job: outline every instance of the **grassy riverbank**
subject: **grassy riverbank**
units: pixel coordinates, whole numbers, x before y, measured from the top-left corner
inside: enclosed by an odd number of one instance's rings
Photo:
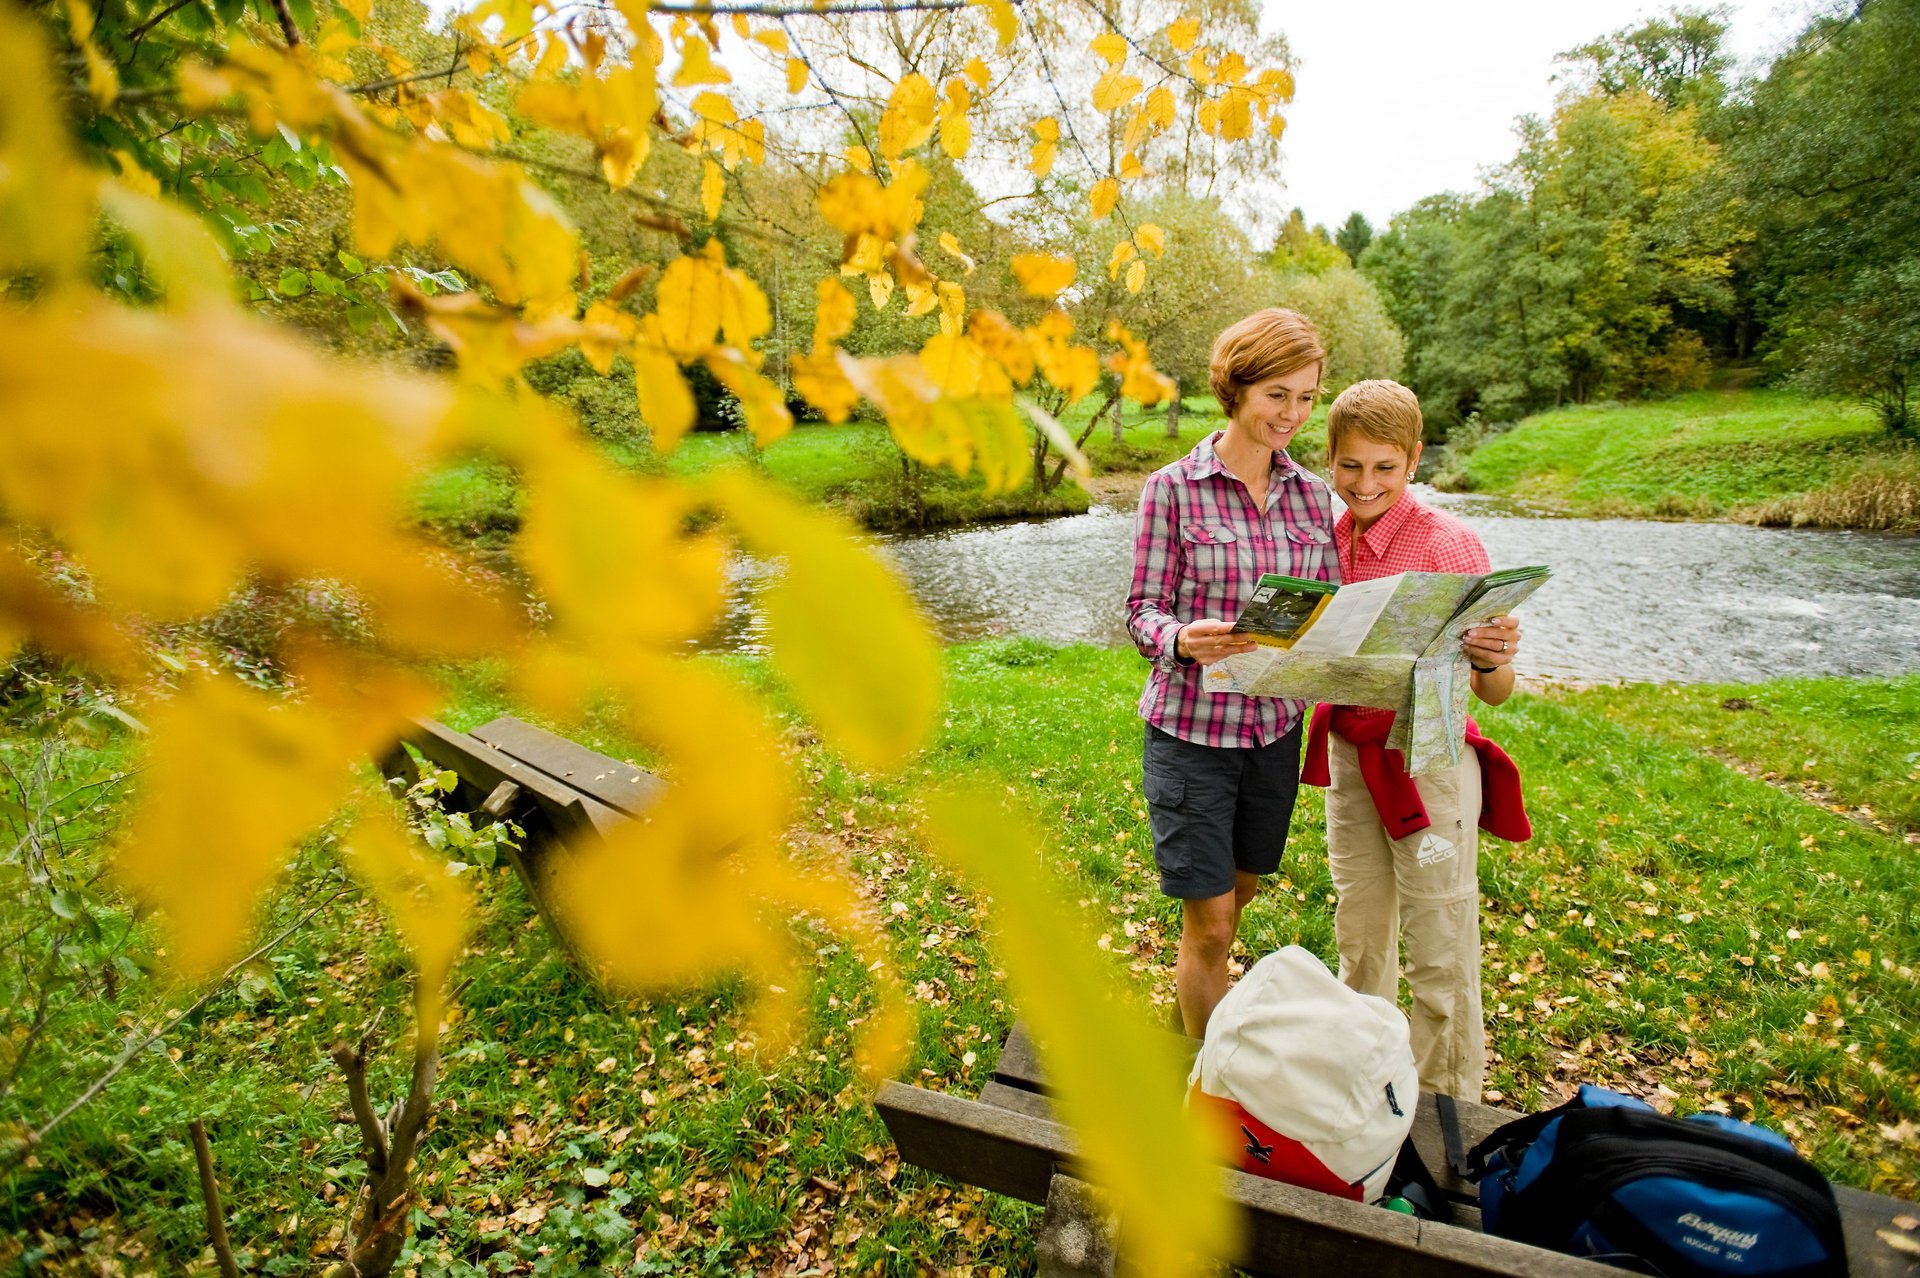
[[[1527,695],[1481,717],[1526,769],[1537,834],[1524,848],[1488,841],[1482,867],[1493,1098],[1521,1109],[1552,1104],[1578,1081],[1607,1082],[1677,1110],[1721,1107],[1783,1127],[1835,1179],[1920,1197],[1920,871],[1907,838],[1831,811],[1828,802],[1911,827],[1914,759],[1886,733],[1920,717],[1920,677],[1881,681],[1802,680],[1743,688],[1598,690]],[[1031,1263],[1030,1210],[899,1167],[852,1065],[849,1035],[869,990],[865,968],[831,937],[799,929],[820,958],[809,1039],[781,1060],[750,1058],[746,991],[728,983],[649,1004],[595,995],[563,961],[505,870],[480,871],[483,919],[457,971],[460,1011],[448,1038],[439,1113],[425,1146],[410,1270],[422,1275],[599,1271],[624,1274],[1024,1272]],[[349,891],[182,1022],[4,1183],[0,1268],[53,1273],[179,1272],[201,1255],[203,1235],[185,1122],[203,1116],[213,1133],[235,1238],[262,1273],[304,1272],[335,1230],[357,1176],[356,1135],[326,1050],[382,1009],[395,1025],[407,991],[404,961],[370,909]],[[887,930],[919,1027],[906,1078],[968,1094],[977,1088],[1014,1013],[984,940],[984,901],[923,857],[902,832],[912,798],[930,781],[971,773],[1010,790],[1050,834],[1048,855],[1143,1007],[1169,1000],[1176,914],[1155,890],[1138,789],[1137,656],[1011,639],[951,650],[946,721],[935,745],[906,777],[880,780],[852,774],[795,722],[792,743],[809,799],[793,837],[799,856],[850,865]],[[140,977],[54,1026],[60,1051],[37,1055],[0,1117],[33,1121],[70,1097],[116,1053],[133,1022],[181,1001]],[[1248,909],[1245,957],[1294,941],[1331,955],[1331,913],[1318,792],[1305,791],[1284,872]],[[343,886],[321,841],[301,854],[267,936]],[[449,718],[470,725],[503,708],[488,680],[475,676]],[[401,1076],[391,1048],[374,1071],[379,1095],[393,1094]],[[765,685],[765,666],[729,659],[737,677]],[[1791,793],[1728,764],[1789,776]],[[629,744],[589,728],[594,745],[622,754]],[[1818,803],[1799,792],[1803,779],[1826,786]]]
[[[1733,519],[1756,524],[1920,531],[1920,449],[1889,438],[1868,411],[1778,391],[1712,390],[1660,402],[1579,406],[1540,414],[1447,459],[1433,481],[1442,488],[1507,496],[1561,513],[1602,518]],[[750,465],[809,502],[839,509],[857,524],[880,531],[949,526],[977,521],[1075,513],[1086,509],[1089,496],[1069,479],[1042,494],[1029,483],[1010,493],[987,497],[979,480],[908,467],[880,422],[806,424],[762,451],[741,431],[693,435],[665,459],[642,440],[611,441],[606,448],[617,464],[643,472],[692,475],[727,465]],[[520,524],[517,484],[509,468],[476,460],[443,469],[422,484],[416,502],[422,524],[444,536],[483,546],[503,546]],[[1121,440],[1102,419],[1084,445],[1095,476],[1146,473],[1180,456],[1225,421],[1211,397],[1187,398],[1177,436],[1165,434],[1165,408],[1126,407]],[[1302,429],[1291,452],[1303,465],[1325,469],[1325,406]],[[1062,423],[1077,437],[1086,426],[1085,408],[1068,414]]]
[[[978,521],[1076,513],[1088,508],[1089,495],[1068,477],[1046,493],[1037,492],[1029,481],[1013,492],[988,497],[978,477],[959,478],[943,472],[905,466],[883,423],[855,422],[842,425],[802,424],[765,450],[756,450],[744,431],[693,434],[663,459],[642,439],[616,439],[603,445],[616,464],[641,472],[692,476],[723,466],[752,466],[808,502],[838,509],[859,525],[881,531],[950,526]],[[517,482],[509,467],[476,459],[446,467],[424,480],[414,498],[421,523],[441,536],[480,546],[504,546],[519,526],[521,515]],[[1212,397],[1188,398],[1176,437],[1166,435],[1164,407],[1145,410],[1129,403],[1123,414],[1124,439],[1116,441],[1105,418],[1089,436],[1085,448],[1095,475],[1149,471],[1188,452],[1200,438],[1225,424]],[[1295,455],[1311,466],[1324,455],[1324,413],[1322,409],[1303,431]],[[1087,408],[1068,413],[1062,424],[1077,437],[1085,429]],[[1057,465],[1057,456],[1049,456],[1049,475]]]
[[[1661,401],[1567,407],[1536,415],[1453,459],[1437,482],[1443,487],[1504,495],[1584,516],[1680,519],[1731,518],[1753,523],[1920,531],[1920,449],[1893,439],[1865,407],[1811,399],[1781,390],[1709,390]]]
[[[646,442],[616,441],[604,446],[617,465],[640,473],[690,476],[729,466],[748,466],[810,503],[837,509],[858,525],[878,532],[940,527],[979,521],[1077,513],[1088,508],[1088,494],[1069,479],[1043,494],[1029,483],[1011,492],[988,496],[978,475],[961,478],[942,470],[906,466],[882,424],[859,422],[842,425],[804,424],[764,450],[755,450],[745,431],[694,434],[663,459]],[[510,467],[480,459],[470,459],[443,468],[426,478],[416,491],[415,508],[422,526],[442,537],[472,545],[498,547],[509,543],[523,518],[518,483]]]

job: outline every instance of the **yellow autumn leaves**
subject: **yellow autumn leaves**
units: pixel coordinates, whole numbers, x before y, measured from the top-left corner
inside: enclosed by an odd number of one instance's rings
[[[1107,266],[1109,279],[1118,279],[1122,268],[1126,270],[1126,287],[1130,294],[1140,293],[1146,279],[1145,255],[1165,256],[1165,230],[1154,223],[1145,223],[1139,227],[1131,238],[1119,241],[1110,256]]]
[[[812,347],[766,368],[771,302],[720,235],[743,168],[767,163],[770,119],[725,63],[741,41],[797,96],[828,93],[804,49],[782,29],[704,15],[654,16],[640,0],[617,0],[604,27],[555,27],[540,0],[490,0],[460,19],[464,64],[478,76],[509,69],[513,91],[497,96],[432,85],[393,50],[361,45],[339,17],[294,49],[242,39],[180,76],[182,113],[243,117],[255,132],[324,142],[352,182],[354,248],[372,258],[426,248],[480,286],[470,293],[395,299],[457,352],[458,380],[329,363],[239,306],[221,251],[131,160],[109,178],[72,155],[36,20],[0,7],[0,276],[31,276],[34,286],[0,295],[0,657],[28,641],[119,674],[137,669],[140,626],[207,613],[246,581],[327,583],[368,620],[361,643],[299,636],[287,652],[297,696],[273,696],[218,676],[193,679],[153,711],[141,796],[116,863],[126,885],[157,910],[180,974],[198,978],[233,957],[296,841],[324,827],[413,954],[425,988],[438,990],[463,943],[467,895],[363,780],[363,763],[441,699],[419,659],[504,654],[514,699],[564,724],[594,706],[655,752],[672,783],[658,810],[566,862],[556,886],[592,962],[622,985],[661,990],[732,968],[784,992],[764,1005],[770,1035],[790,1027],[812,951],[796,949],[792,920],[805,915],[841,931],[886,971],[877,932],[843,874],[793,864],[783,843],[798,801],[779,722],[720,669],[678,655],[722,610],[726,557],[735,545],[784,564],[765,600],[775,672],[826,740],[860,768],[896,769],[924,743],[940,709],[939,654],[898,580],[841,525],[740,474],[696,485],[617,472],[520,379],[527,361],[573,349],[606,375],[624,360],[656,447],[670,450],[696,421],[686,369],[702,367],[731,392],[759,445],[789,430],[788,387],[838,422],[870,402],[909,456],[1011,489],[1030,469],[1033,431],[1077,461],[1071,441],[1033,399],[1040,382],[1071,404],[1111,375],[1123,395],[1150,404],[1173,392],[1133,334],[1082,311],[1099,273],[1060,253],[1016,255],[1008,268],[1035,306],[1028,324],[970,303],[968,247],[939,227],[923,230],[932,146],[957,163],[1007,139],[975,124],[1021,63],[970,57],[933,78],[905,72],[816,198],[842,249],[816,282]],[[542,187],[497,154],[516,117],[584,140],[609,187],[635,187],[656,144],[698,156],[701,228],[652,281],[630,271],[588,306],[581,238]],[[1096,172],[1071,138],[1073,110],[1032,122],[1029,171],[1085,191],[1091,216],[1128,226],[1124,189],[1150,177],[1151,142],[1179,124],[1178,81],[1113,33],[1095,38],[1094,109],[1117,123],[1122,144],[1110,172]],[[478,453],[510,466],[525,496],[517,565],[545,608],[537,629],[479,573],[410,532],[409,492],[424,472]],[[1147,1230],[1153,1257],[1206,1242],[1205,1171],[1165,1112],[1118,1125],[1139,1139],[1104,1146],[1141,1221],[1149,1204],[1180,1203],[1179,1229]],[[1048,919],[1029,910],[1016,919],[1022,1000],[1060,1033],[1070,1073],[1096,1081],[1078,1096],[1124,1096],[1132,1062],[1100,1059],[1101,1026],[1066,1010],[1089,967],[1064,980],[1035,956]],[[1199,46],[1199,24],[1182,19],[1164,33],[1205,93],[1194,118],[1205,133],[1237,138],[1292,85]],[[927,833],[994,890],[1028,900],[1031,842],[969,843],[958,810],[937,808]],[[89,286],[92,229],[103,216],[125,231],[164,297],[147,310],[115,304]],[[919,349],[859,357],[841,349],[866,308],[896,305],[927,322]],[[50,542],[85,566],[95,601],[83,606],[33,577],[33,547]],[[1143,223],[1114,252],[1107,275],[1138,293],[1166,235]],[[80,4],[68,5],[76,64],[99,103],[118,92]],[[885,982],[865,1050],[882,1064],[900,1057],[906,1027],[897,987]],[[968,16],[1003,48],[1022,36],[1022,16],[1005,0],[980,0]],[[382,99],[349,91],[354,48],[375,53],[401,85]]]
[[[792,427],[783,393],[758,370],[762,358],[753,346],[772,326],[768,300],[753,279],[726,264],[722,243],[711,239],[700,252],[671,261],[659,280],[654,312],[636,317],[612,302],[594,303],[586,312],[582,349],[598,372],[610,373],[614,354],[624,354],[632,364],[640,412],[659,450],[671,450],[695,425],[697,406],[680,370],[682,364],[702,363],[739,401],[745,423],[761,447],[781,437]]]
[[[33,273],[45,287],[0,299],[0,381],[8,429],[0,434],[0,658],[26,642],[124,674],[138,670],[124,635],[145,624],[210,612],[244,581],[324,582],[366,620],[369,636],[352,645],[296,635],[285,655],[298,696],[271,695],[217,675],[194,678],[150,712],[144,779],[116,863],[124,884],[157,911],[177,973],[197,979],[232,957],[295,841],[335,819],[344,862],[389,912],[420,968],[426,1007],[462,943],[465,892],[405,831],[385,796],[360,792],[364,765],[441,696],[419,672],[418,656],[511,655],[517,697],[563,719],[609,697],[627,708],[634,735],[655,745],[675,781],[657,819],[621,836],[649,876],[593,958],[622,980],[656,989],[728,966],[804,989],[789,920],[804,910],[878,953],[870,922],[843,878],[789,865],[782,844],[795,800],[777,729],[753,697],[677,652],[713,624],[723,601],[725,539],[687,531],[698,514],[789,565],[772,603],[778,666],[825,736],[862,767],[897,767],[924,739],[938,704],[938,653],[899,582],[836,523],[738,476],[701,489],[618,474],[567,422],[527,397],[322,360],[235,304],[217,250],[197,222],[169,204],[88,172],[66,146],[33,28],[0,12],[0,119],[0,225],[18,233],[0,252],[0,270]],[[433,323],[506,364],[559,344],[707,362],[748,404],[783,422],[784,406],[755,368],[767,299],[713,247],[670,264],[648,316],[552,314],[573,281],[574,253],[546,255],[509,171],[472,159],[484,210],[406,207],[398,232],[457,246],[470,262],[506,264],[497,290],[521,301],[492,311],[475,297],[430,313]],[[473,452],[501,457],[522,477],[526,514],[516,553],[552,619],[537,632],[478,575],[410,534],[409,492],[423,470]],[[294,118],[372,166],[397,163],[408,143],[381,141],[378,124],[283,55],[243,50],[234,66],[195,70],[201,89]],[[167,291],[164,308],[135,311],[89,291],[81,235],[97,207],[112,213]],[[91,604],[39,584],[27,566],[31,545],[57,544],[89,573]],[[902,1030],[896,990],[868,1048],[897,1060]],[[857,664],[842,659],[853,626],[876,642]],[[673,903],[640,931],[631,926],[646,901]],[[604,879],[574,896],[607,900]]]
[[[515,168],[487,161],[421,133],[404,132],[383,124],[344,90],[314,75],[300,49],[285,50],[254,43],[235,43],[220,67],[188,62],[181,75],[182,100],[188,111],[205,114],[236,101],[263,137],[283,126],[307,137],[328,140],[354,185],[353,223],[356,246],[368,256],[385,257],[399,245],[434,245],[471,277],[484,281],[502,303],[536,319],[573,311],[578,238],[554,201]],[[479,207],[491,211],[485,220],[471,216]]]
[[[1135,46],[1115,29],[1095,35],[1088,47],[1107,67],[1090,89],[1093,110],[1107,117],[1127,112],[1119,134],[1119,155],[1108,173],[1097,178],[1088,192],[1089,211],[1094,222],[1110,216],[1119,200],[1122,183],[1142,180],[1150,174],[1141,152],[1145,144],[1177,124],[1178,106],[1172,83],[1178,76],[1162,59],[1143,52],[1142,63],[1161,74],[1161,82],[1150,87],[1127,67]],[[1186,88],[1200,97],[1194,119],[1201,133],[1228,143],[1251,138],[1256,114],[1277,138],[1285,126],[1277,108],[1292,97],[1293,81],[1285,68],[1270,68],[1253,77],[1243,55],[1229,50],[1214,58],[1206,46],[1195,47],[1202,30],[1195,19],[1184,17],[1168,25],[1163,34],[1171,49],[1189,54],[1184,66]],[[1029,168],[1038,178],[1048,175],[1057,159],[1058,123],[1050,118],[1037,123]]]

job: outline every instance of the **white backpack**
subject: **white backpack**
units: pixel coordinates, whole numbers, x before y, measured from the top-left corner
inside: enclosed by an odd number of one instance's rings
[[[1189,1079],[1189,1102],[1219,1112],[1223,1122],[1238,1127],[1242,1170],[1362,1201],[1374,1202],[1384,1195],[1399,1152],[1410,1132],[1419,1094],[1407,1018],[1387,1000],[1349,990],[1309,950],[1291,945],[1258,961],[1215,1008]]]

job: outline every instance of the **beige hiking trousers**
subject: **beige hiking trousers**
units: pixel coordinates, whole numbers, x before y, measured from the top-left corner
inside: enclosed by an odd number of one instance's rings
[[[1390,841],[1360,772],[1355,748],[1336,734],[1329,734],[1330,784],[1326,797],[1330,870],[1338,896],[1334,921],[1342,982],[1352,989],[1398,1002],[1399,942],[1404,936],[1407,980],[1412,994],[1411,1038],[1421,1088],[1476,1102],[1481,1101],[1485,1071],[1485,1030],[1481,998],[1477,861],[1481,776],[1477,753],[1467,748],[1460,763],[1448,771],[1414,778],[1432,824],[1404,839]]]

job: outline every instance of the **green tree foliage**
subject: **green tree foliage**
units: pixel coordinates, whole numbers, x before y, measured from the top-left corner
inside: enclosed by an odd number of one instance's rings
[[[1281,226],[1267,260],[1272,267],[1283,275],[1297,273],[1316,274],[1340,265],[1351,265],[1348,255],[1339,248],[1328,235],[1324,226],[1307,227],[1302,209],[1294,208]]]
[[[1572,67],[1577,80],[1585,80],[1595,92],[1611,97],[1643,91],[1669,109],[1690,105],[1703,109],[1718,104],[1725,95],[1729,61],[1722,47],[1730,19],[1730,11],[1723,5],[1705,9],[1675,7],[1666,14],[1560,53],[1559,59]]]
[[[1374,236],[1375,232],[1371,222],[1358,210],[1352,212],[1335,235],[1334,241],[1352,262],[1357,263]]]
[[[1280,279],[1277,301],[1311,318],[1320,332],[1329,355],[1323,385],[1328,394],[1336,393],[1353,382],[1370,378],[1398,378],[1401,374],[1405,350],[1405,339],[1388,314],[1374,285],[1350,265],[1340,264],[1316,274],[1296,274]]]
[[[1726,10],[1681,8],[1567,51],[1571,85],[1550,120],[1523,121],[1519,151],[1478,194],[1429,198],[1397,217],[1357,258],[1407,339],[1409,377],[1440,421],[1476,411],[1502,418],[1564,401],[1684,390],[1705,383],[1712,349],[1742,357],[1754,350],[1809,391],[1854,397],[1874,406],[1891,431],[1914,432],[1913,384],[1920,358],[1920,93],[1910,69],[1920,63],[1920,0],[1874,0],[1814,21],[1756,83],[1730,86]],[[1299,259],[1311,237],[1291,224],[1275,257]]]
[[[1859,397],[1875,407],[1890,430],[1916,431],[1913,384],[1920,371],[1920,88],[1913,71],[1920,63],[1920,4],[1913,0],[1875,0],[1846,17],[1816,20],[1758,86],[1730,144],[1745,197],[1753,203],[1760,238],[1762,313],[1770,322],[1772,359],[1812,391]]]
[[[1139,217],[1166,228],[1167,250],[1138,294],[1128,294],[1124,268],[1101,272],[1093,300],[1152,348],[1157,368],[1177,381],[1184,395],[1204,392],[1213,338],[1229,324],[1272,302],[1271,282],[1246,234],[1216,199],[1168,193],[1141,204]],[[1110,261],[1116,245],[1127,238],[1127,228],[1105,222],[1090,239],[1086,260]]]
[[[1421,202],[1376,238],[1362,259],[1390,314],[1409,339],[1413,382],[1435,419],[1445,423],[1475,411],[1503,418],[1557,402],[1693,388],[1705,380],[1705,345],[1690,324],[1725,316],[1734,302],[1726,280],[1740,230],[1730,211],[1708,200],[1720,157],[1690,105],[1670,110],[1643,90],[1594,93],[1564,101],[1551,121],[1525,120],[1520,151],[1478,198],[1443,197]]]

